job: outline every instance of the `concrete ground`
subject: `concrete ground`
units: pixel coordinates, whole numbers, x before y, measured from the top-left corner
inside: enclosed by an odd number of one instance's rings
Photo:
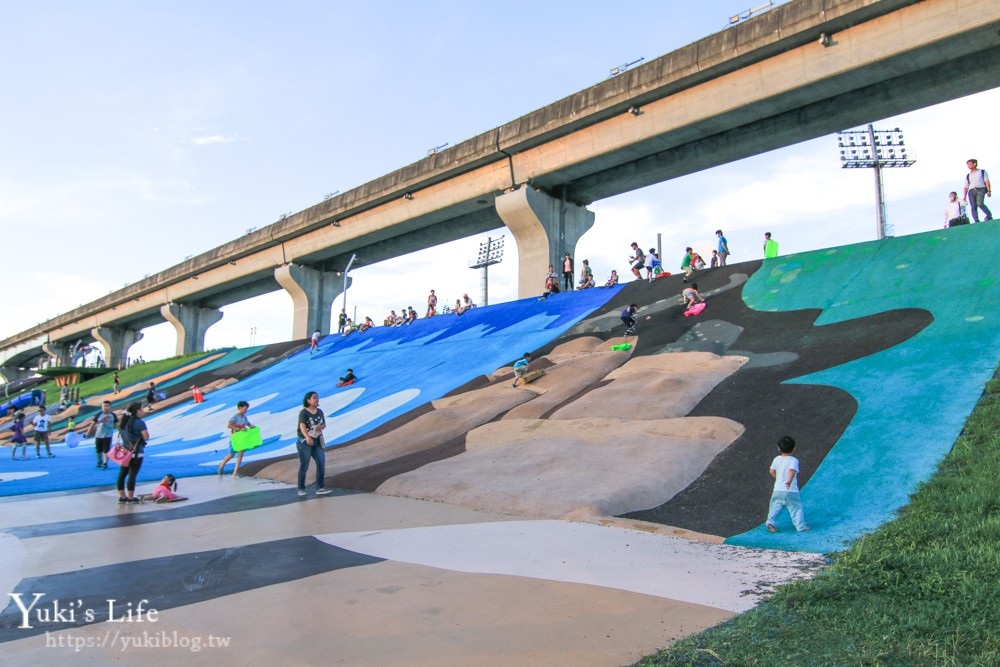
[[[823,559],[816,555],[749,549],[671,536],[668,529],[619,520],[599,523],[534,520],[432,502],[354,492],[299,498],[292,486],[255,479],[204,477],[183,480],[186,502],[163,505],[118,506],[114,490],[95,489],[7,498],[0,505],[0,588],[14,593],[28,617],[12,597],[0,616],[3,665],[54,664],[70,659],[152,665],[200,664],[287,665],[624,665],[678,638],[716,624],[754,605],[779,582],[808,575]]]

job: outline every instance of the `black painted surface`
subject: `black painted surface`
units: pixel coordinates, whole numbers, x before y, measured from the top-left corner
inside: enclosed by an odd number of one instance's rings
[[[196,504],[164,504],[151,511],[133,511],[135,506],[119,505],[119,513],[114,515],[16,527],[5,531],[23,539],[135,526],[158,522],[276,507],[287,504],[347,495],[353,492],[335,489],[329,496],[318,497],[311,494],[303,498],[298,496],[294,487],[264,491],[258,491],[234,495]],[[117,505],[117,498],[107,498],[108,505]]]
[[[385,560],[326,544],[311,536],[306,536],[216,550],[168,556],[25,579],[13,591],[22,594],[25,607],[30,605],[35,593],[44,594],[32,611],[31,627],[23,628],[23,612],[12,602],[0,616],[0,644],[45,633],[108,621],[110,612],[119,620],[130,607],[134,612],[142,600],[144,610],[166,610],[272,585],[283,583],[345,568],[376,564]],[[72,616],[64,614],[61,622],[50,616],[47,622],[37,621],[37,610],[51,610],[58,599],[60,608],[72,611]],[[123,630],[135,630],[136,623],[121,623]],[[155,622],[144,622],[145,627],[155,631]],[[255,611],[247,609],[248,619]]]

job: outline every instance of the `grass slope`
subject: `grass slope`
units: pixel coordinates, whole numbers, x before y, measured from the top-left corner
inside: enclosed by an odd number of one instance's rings
[[[123,388],[156,375],[167,372],[203,357],[213,352],[198,352],[190,354],[136,364],[118,372]],[[110,392],[113,387],[113,369],[109,369],[108,373],[103,375],[73,386],[80,389],[80,397],[85,398],[94,394]],[[35,388],[46,391],[46,397],[49,404],[54,404],[59,402],[60,389],[53,380]]]
[[[1000,598],[995,591],[1000,575],[1000,486],[1000,373],[991,380],[954,447],[930,480],[921,486],[895,520],[855,542],[848,550],[831,555],[832,565],[814,579],[784,586],[767,603],[726,623],[678,643],[636,664],[643,667],[741,665],[1000,665]],[[802,493],[808,511],[808,485]]]

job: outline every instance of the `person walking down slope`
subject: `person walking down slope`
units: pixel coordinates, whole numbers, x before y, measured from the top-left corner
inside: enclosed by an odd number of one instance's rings
[[[949,199],[945,209],[945,227],[948,228],[965,224],[969,224],[968,217],[965,212],[965,208],[963,204],[958,198],[956,192],[949,192]]]
[[[978,161],[972,158],[966,162],[969,172],[965,177],[964,199],[969,205],[971,215],[974,223],[978,223],[978,209],[982,209],[986,216],[984,221],[992,220],[991,210],[985,205],[985,198],[991,196],[991,186],[987,171],[978,169]]]

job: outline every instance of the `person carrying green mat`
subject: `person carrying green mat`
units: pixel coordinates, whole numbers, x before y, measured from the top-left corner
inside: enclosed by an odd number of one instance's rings
[[[227,428],[231,431],[229,450],[227,455],[220,464],[218,468],[218,474],[223,476],[225,465],[236,455],[236,461],[233,476],[238,476],[238,472],[245,449],[241,448],[238,452],[234,447],[233,436],[240,432],[246,431],[255,427],[251,424],[246,416],[250,404],[244,400],[237,403],[237,412],[230,419],[227,424]]]

